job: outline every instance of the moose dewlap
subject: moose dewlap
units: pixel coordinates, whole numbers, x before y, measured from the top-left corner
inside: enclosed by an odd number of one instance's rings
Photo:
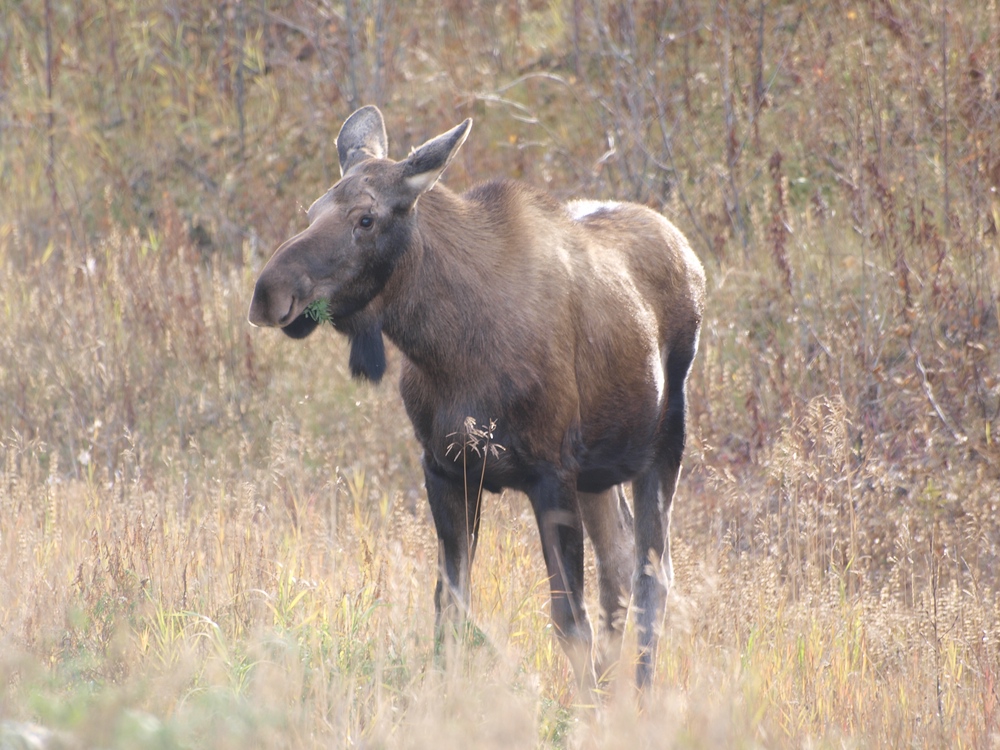
[[[632,600],[639,650],[636,679],[641,687],[651,680],[659,629],[672,576],[669,545],[670,512],[685,441],[685,383],[698,344],[705,285],[703,268],[681,233],[662,216],[638,204],[577,201],[565,205],[523,182],[492,180],[459,195],[436,183],[469,134],[471,119],[422,145],[401,161],[389,160],[383,116],[375,106],[356,110],[342,126],[337,142],[342,178],[308,209],[309,227],[280,246],[258,277],[249,311],[252,325],[280,327],[293,338],[305,337],[320,324],[313,303],[325,302],[326,317],[351,340],[350,365],[353,375],[378,381],[385,371],[384,333],[404,355],[399,389],[422,450],[426,489],[439,541],[438,579],[435,595],[438,638],[447,638],[468,611],[470,566],[476,552],[481,496],[466,497],[466,486],[497,492],[507,486],[526,493],[535,513],[551,588],[551,616],[581,688],[591,690],[618,660],[627,607]],[[479,425],[496,423],[492,440],[506,449],[456,462],[447,452],[472,417]],[[596,647],[583,597],[584,532],[593,542],[597,562],[600,607]],[[621,485],[630,480],[634,505],[630,510]]]

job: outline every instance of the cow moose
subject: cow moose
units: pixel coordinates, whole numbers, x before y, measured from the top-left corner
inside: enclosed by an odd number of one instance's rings
[[[276,326],[295,339],[309,335],[319,323],[305,311],[316,300],[324,301],[334,327],[349,337],[351,374],[377,382],[386,370],[383,334],[403,353],[399,391],[421,447],[425,486],[440,546],[435,600],[437,638],[446,638],[465,618],[469,600],[469,574],[479,535],[481,492],[467,493],[466,486],[498,492],[507,487],[526,493],[535,514],[551,589],[551,618],[581,690],[593,690],[618,660],[630,598],[638,642],[637,682],[641,688],[650,683],[672,570],[669,543],[670,514],[685,442],[686,379],[698,345],[705,290],[704,270],[681,232],[655,211],[633,203],[577,201],[562,204],[545,192],[516,181],[496,178],[458,195],[437,182],[471,131],[471,119],[415,148],[403,161],[390,160],[382,112],[369,105],[352,113],[336,138],[342,178],[308,208],[308,227],[277,248],[257,279],[248,316],[254,326]],[[584,532],[592,539],[599,581],[599,615],[596,647],[584,600]],[[450,446],[470,428],[471,419],[481,426],[494,422],[492,440],[504,450],[472,454],[458,462]],[[622,483],[632,482],[632,511],[623,492]]]

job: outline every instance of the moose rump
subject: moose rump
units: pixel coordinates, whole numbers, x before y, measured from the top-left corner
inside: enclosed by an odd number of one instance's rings
[[[469,134],[470,119],[419,147],[402,161],[389,160],[383,118],[375,107],[363,107],[345,121],[337,141],[343,177],[308,209],[309,227],[280,246],[258,277],[249,313],[251,324],[280,327],[294,338],[307,335],[317,326],[304,312],[315,300],[325,301],[335,327],[351,339],[351,373],[377,381],[385,371],[384,334],[403,352],[400,392],[422,449],[425,484],[439,542],[439,566],[435,600],[439,639],[463,619],[469,600],[469,573],[478,540],[481,495],[467,496],[466,487],[513,488],[527,494],[537,519],[551,590],[552,618],[581,688],[591,689],[617,661],[630,598],[639,642],[638,683],[644,686],[652,677],[659,628],[672,575],[669,547],[670,512],[684,446],[686,378],[698,344],[704,294],[704,271],[681,233],[661,215],[636,204],[580,201],[563,204],[524,183],[496,179],[456,195],[437,181]],[[600,608],[596,649],[583,594],[584,532],[592,539],[597,563]],[[455,444],[461,445],[472,425],[494,425],[489,441],[504,449],[469,454],[456,462]],[[632,482],[632,510],[623,495],[623,482]]]

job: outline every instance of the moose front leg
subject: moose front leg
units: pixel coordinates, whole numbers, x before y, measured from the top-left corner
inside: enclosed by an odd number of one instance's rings
[[[467,497],[463,483],[444,473],[431,456],[424,455],[425,484],[438,538],[438,575],[435,593],[435,634],[436,650],[439,655],[447,642],[460,632],[468,613],[470,597],[469,572],[475,554],[479,532],[481,494],[477,492]]]
[[[544,558],[551,587],[551,615],[561,644],[570,661],[579,687],[589,701],[596,686],[592,652],[593,636],[584,601],[584,533],[574,477],[563,478],[553,475],[543,477],[529,493],[540,533]]]

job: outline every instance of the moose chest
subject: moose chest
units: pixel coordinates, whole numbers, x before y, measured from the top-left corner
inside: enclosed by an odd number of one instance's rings
[[[400,391],[416,436],[424,451],[425,457],[455,481],[473,480],[488,490],[498,492],[505,487],[523,490],[534,482],[548,467],[560,463],[565,431],[561,426],[571,421],[572,401],[563,402],[544,381],[515,377],[512,373],[492,371],[488,378],[483,374],[460,383],[450,379],[440,383],[422,373],[411,362],[405,362],[400,382]]]

